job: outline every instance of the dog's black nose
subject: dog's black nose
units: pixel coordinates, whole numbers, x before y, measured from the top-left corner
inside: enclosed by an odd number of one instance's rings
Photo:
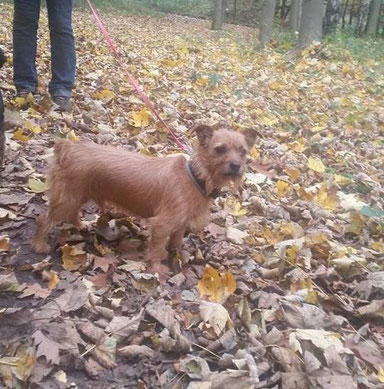
[[[230,167],[232,171],[232,172],[236,172],[236,173],[240,170],[241,164],[237,162],[230,162]]]

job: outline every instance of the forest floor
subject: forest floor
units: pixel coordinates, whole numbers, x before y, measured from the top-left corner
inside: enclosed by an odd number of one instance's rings
[[[185,143],[194,143],[190,129],[200,123],[226,123],[235,129],[255,128],[260,136],[251,152],[248,171],[238,192],[227,191],[212,206],[212,222],[199,234],[185,236],[181,270],[162,286],[154,276],[145,273],[145,264],[141,261],[148,231],[140,219],[112,217],[107,224],[97,224],[97,209],[90,204],[82,215],[88,229],[80,233],[69,226],[62,226],[53,237],[55,248],[50,256],[34,255],[30,243],[35,227],[35,219],[46,207],[46,171],[54,143],[58,138],[82,139],[129,148],[153,156],[181,152],[131,89],[88,12],[74,11],[78,67],[72,114],[56,114],[46,93],[50,75],[50,54],[46,12],[42,14],[39,33],[38,68],[40,79],[39,96],[17,99],[12,83],[11,41],[12,7],[4,4],[0,9],[0,33],[10,60],[0,73],[6,104],[7,154],[1,176],[0,205],[0,383],[11,388],[236,388],[384,388],[384,81],[381,63],[369,59],[363,64],[331,44],[316,44],[291,61],[273,47],[261,52],[254,49],[255,31],[246,27],[226,26],[223,32],[212,32],[208,21],[172,16],[154,18],[107,13],[102,15],[131,73],[137,78],[168,123]]]

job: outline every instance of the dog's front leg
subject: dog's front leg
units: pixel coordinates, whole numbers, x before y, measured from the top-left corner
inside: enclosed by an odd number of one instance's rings
[[[166,250],[167,242],[170,236],[172,231],[171,226],[166,217],[160,215],[151,219],[150,224],[151,228],[150,241],[149,239],[147,258],[148,266],[149,264],[148,271],[151,273],[158,273],[161,279],[166,278],[170,273],[169,267],[161,263],[163,261],[168,258],[168,251]]]
[[[183,243],[183,238],[185,234],[186,226],[184,226],[179,229],[173,232],[170,236],[168,247],[170,252],[179,252],[182,247]]]

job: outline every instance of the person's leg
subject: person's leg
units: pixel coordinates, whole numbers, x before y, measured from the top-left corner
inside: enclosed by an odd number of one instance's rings
[[[51,58],[52,78],[49,87],[49,91],[52,97],[63,97],[70,98],[75,78],[76,60],[74,38],[72,27],[72,0],[47,0],[48,15],[51,44]]]
[[[36,60],[37,40],[37,33],[40,9],[40,0],[14,0],[13,40],[14,51],[13,55],[14,77],[14,83],[18,91],[30,91],[35,92],[38,84],[35,60]]]

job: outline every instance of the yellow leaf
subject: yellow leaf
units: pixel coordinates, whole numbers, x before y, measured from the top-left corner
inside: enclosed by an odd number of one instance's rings
[[[40,126],[33,123],[29,121],[27,121],[24,123],[24,127],[26,128],[34,134],[39,134],[42,130]]]
[[[104,101],[108,100],[108,101],[112,100],[115,96],[114,92],[110,90],[106,89],[102,90],[93,94],[93,97],[99,100],[104,100]]]
[[[348,232],[355,234],[355,235],[359,235],[363,227],[365,220],[364,216],[359,212],[351,212],[350,217],[350,223],[348,227]]]
[[[100,254],[102,256],[111,252],[111,249],[99,243],[96,237],[94,239],[94,245],[97,250]]]
[[[379,368],[377,373],[377,377],[381,383],[384,383],[384,368],[380,367]]]
[[[16,374],[19,379],[23,381],[27,381],[27,380],[30,376],[35,366],[36,362],[35,351],[33,347],[26,349],[25,354],[21,355],[17,362],[17,365],[15,369],[17,374]]]
[[[67,244],[61,247],[62,254],[63,268],[68,271],[75,271],[87,265],[89,260],[89,255],[83,249],[84,243],[80,243],[74,246],[71,246]]]
[[[288,147],[292,150],[298,153],[301,153],[305,151],[307,147],[305,143],[305,139],[302,137],[298,139],[299,140],[289,144],[288,143]]]
[[[21,108],[25,106],[33,103],[34,101],[33,95],[31,92],[25,97],[16,97],[14,101],[15,106]]]
[[[0,236],[0,252],[5,252],[9,250],[9,244],[10,240],[8,236]]]
[[[60,280],[58,276],[57,272],[51,271],[51,273],[48,284],[48,289],[51,290],[55,289]]]
[[[245,215],[248,211],[247,210],[242,208],[240,202],[229,198],[224,202],[224,207],[227,212],[232,215],[237,217]]]
[[[277,189],[277,193],[280,198],[286,196],[290,188],[290,184],[284,181],[280,180],[279,180],[276,185]]]
[[[349,64],[345,63],[342,68],[342,72],[345,73],[349,73],[351,70],[351,68]]]
[[[317,133],[322,131],[326,129],[326,128],[325,124],[324,126],[319,125],[317,126],[312,127],[310,131],[313,133]]]
[[[355,78],[360,81],[364,81],[366,78],[366,76],[363,70],[360,69],[355,72]]]
[[[306,299],[306,302],[310,304],[317,304],[318,302],[318,294],[317,292],[313,290],[309,290],[305,299]]]
[[[198,289],[201,296],[207,296],[211,301],[218,302],[232,294],[233,294],[236,289],[236,282],[232,274],[228,273],[224,273],[221,277],[217,270],[207,265],[205,268],[201,279],[198,283]]]
[[[339,175],[336,174],[334,177],[336,183],[342,186],[346,186],[352,183],[352,180],[349,178],[345,176]]]
[[[378,241],[371,243],[371,248],[376,251],[380,253],[384,254],[384,243],[379,241]]]
[[[315,195],[308,190],[308,189],[301,187],[297,190],[299,197],[305,200],[309,201],[313,201],[314,196]]]
[[[137,112],[132,112],[131,116],[132,118],[132,124],[136,127],[145,127],[149,125],[149,115],[148,111],[144,108]]]
[[[228,296],[234,293],[237,287],[236,281],[234,277],[231,273],[227,272],[222,275],[222,283],[225,290],[226,292],[224,293]]]
[[[179,59],[176,60],[172,59],[165,59],[161,61],[161,65],[162,64],[169,67],[177,67],[182,65],[183,63],[183,61]]]
[[[26,135],[24,134],[22,129],[17,129],[14,133],[12,139],[18,141],[26,142],[29,141],[30,138]]]
[[[269,84],[269,88],[273,90],[279,90],[284,88],[284,86],[278,82],[276,81],[274,81]]]
[[[259,150],[255,147],[251,147],[253,148],[250,150],[249,154],[252,158],[256,159],[260,158],[260,154]]]
[[[293,294],[294,293],[300,290],[307,289],[309,290],[313,288],[312,280],[309,278],[303,278],[295,281],[290,285],[290,290]]]
[[[328,192],[326,183],[322,183],[322,184],[319,191],[318,192],[314,197],[314,202],[323,208],[332,211],[336,209],[338,205],[339,200],[335,190],[334,189],[329,191],[329,194]]]
[[[276,118],[273,119],[266,115],[261,115],[260,118],[261,123],[262,123],[268,126],[272,126],[278,123],[278,119]]]
[[[196,85],[201,86],[203,87],[208,85],[209,83],[209,78],[205,76],[198,78],[195,82]]]
[[[71,141],[75,142],[79,141],[80,138],[77,136],[74,130],[69,131],[66,135],[66,139],[70,140]]]
[[[47,181],[42,181],[36,178],[29,177],[26,190],[30,192],[36,193],[40,193],[45,192],[48,188],[49,187]]]
[[[285,252],[287,262],[291,265],[293,265],[296,263],[297,257],[299,251],[299,247],[295,245],[291,245],[293,246],[288,247]]]
[[[312,170],[316,172],[322,173],[325,171],[325,167],[323,163],[320,158],[314,157],[309,157],[308,161],[307,162],[307,166]]]
[[[285,171],[293,182],[297,181],[297,180],[300,176],[300,170],[296,168],[286,168]]]
[[[291,238],[295,239],[300,238],[304,236],[304,231],[302,227],[298,224],[293,222],[288,222],[290,223],[282,223],[279,229],[279,235],[281,235],[285,238]]]

